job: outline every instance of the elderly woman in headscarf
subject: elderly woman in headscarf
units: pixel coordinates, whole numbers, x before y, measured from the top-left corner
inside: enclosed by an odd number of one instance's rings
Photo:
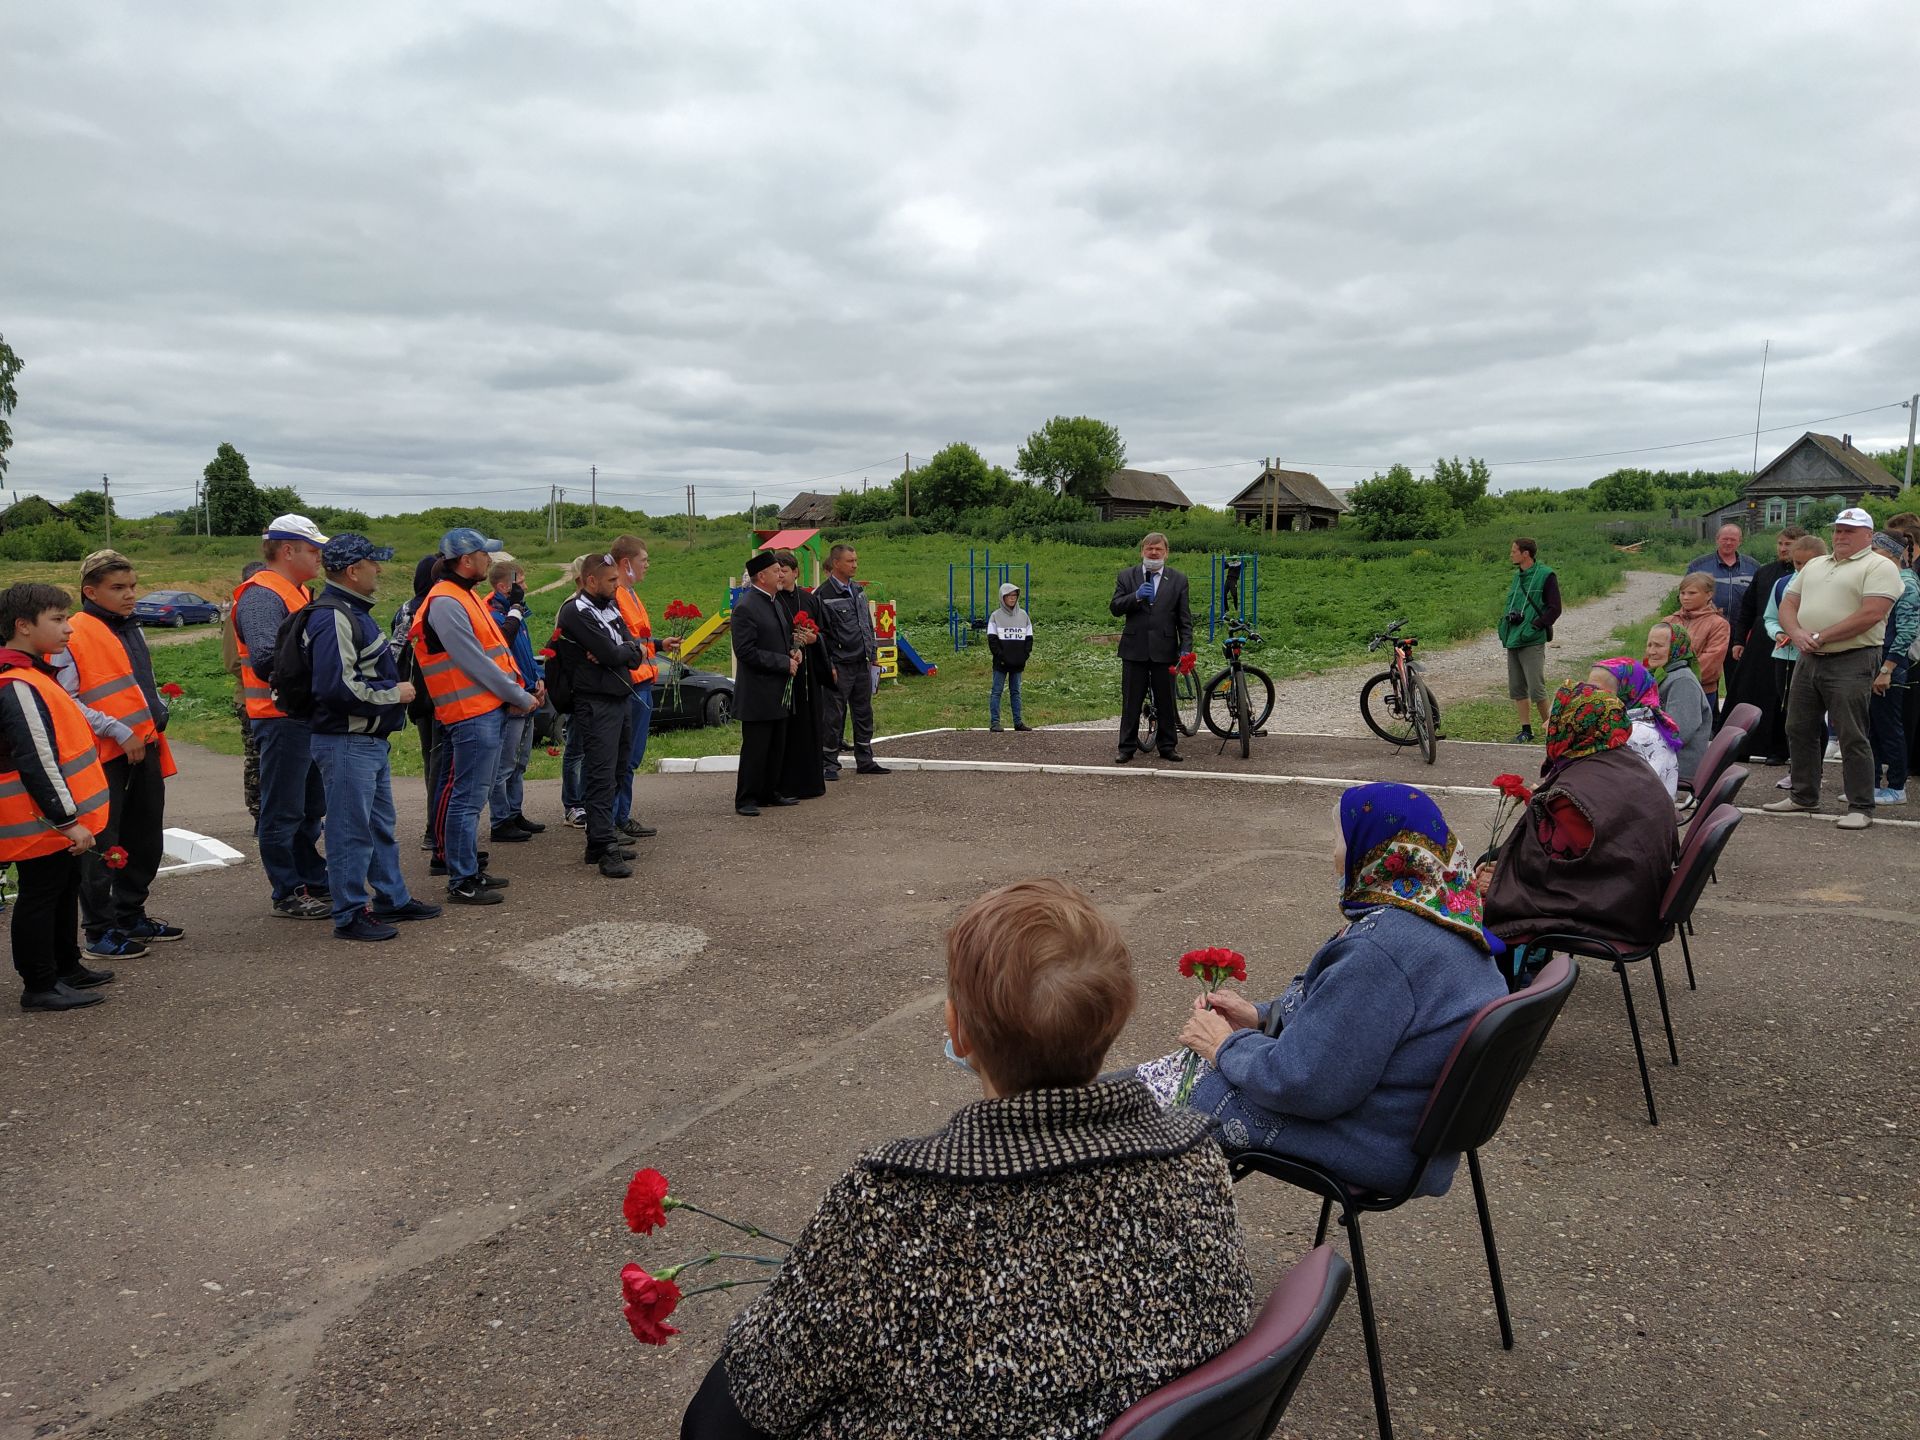
[[[1665,789],[1670,802],[1677,794],[1680,773],[1678,755],[1684,744],[1678,725],[1661,707],[1659,690],[1647,667],[1624,655],[1600,661],[1589,671],[1588,682],[1602,689],[1612,689],[1623,705],[1630,729],[1627,746],[1651,767]]]
[[[1218,991],[1196,1005],[1178,1039],[1204,1059],[1187,1104],[1214,1118],[1226,1149],[1266,1148],[1315,1162],[1354,1186],[1393,1194],[1411,1179],[1419,1163],[1411,1147],[1431,1090],[1469,1018],[1508,989],[1491,955],[1498,944],[1484,930],[1470,862],[1432,799],[1410,785],[1377,783],[1347,789],[1335,810],[1333,870],[1339,882],[1338,906],[1345,922],[1277,1000],[1258,1006],[1234,992]],[[1164,1102],[1174,1095],[1186,1054],[1178,1053],[1140,1067],[1141,1076]],[[1458,1156],[1436,1161],[1424,1175],[1419,1194],[1442,1194],[1450,1184]]]
[[[1713,735],[1713,712],[1695,668],[1692,644],[1688,630],[1677,622],[1661,621],[1650,627],[1643,653],[1644,664],[1658,685],[1659,708],[1670,717],[1682,743],[1677,755],[1679,781],[1690,785]]]
[[[1631,729],[1619,697],[1596,685],[1568,683],[1558,690],[1549,716],[1543,781],[1501,848],[1486,892],[1485,919],[1489,930],[1511,945],[1551,931],[1569,930],[1625,946],[1647,945],[1660,938],[1659,910],[1677,858],[1678,836],[1666,791],[1647,765],[1628,748]]]

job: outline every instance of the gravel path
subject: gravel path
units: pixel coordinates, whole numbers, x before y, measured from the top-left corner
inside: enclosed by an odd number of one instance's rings
[[[1355,663],[1280,682],[1288,732],[1303,734],[1367,735],[1357,704],[1363,682],[1385,667],[1379,652]],[[1567,610],[1556,627],[1555,640],[1548,646],[1548,672],[1552,675],[1556,661],[1587,656],[1601,647],[1614,627],[1625,619],[1652,615],[1676,580],[1673,575],[1661,572],[1628,571],[1620,587],[1606,595]],[[1444,713],[1451,702],[1505,694],[1506,661],[1498,636],[1491,632],[1449,648],[1419,651],[1429,684]],[[1117,717],[1060,728],[1111,729],[1119,723]]]

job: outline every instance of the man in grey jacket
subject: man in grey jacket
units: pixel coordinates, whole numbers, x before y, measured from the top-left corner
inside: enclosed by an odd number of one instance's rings
[[[874,722],[872,699],[878,646],[864,593],[854,581],[859,559],[853,546],[839,542],[830,548],[826,575],[815,592],[824,623],[823,643],[830,666],[830,683],[825,694],[823,767],[826,780],[837,780],[841,768],[839,759],[847,716],[852,714],[854,752],[858,774],[875,775],[890,773],[875,760],[872,745]]]

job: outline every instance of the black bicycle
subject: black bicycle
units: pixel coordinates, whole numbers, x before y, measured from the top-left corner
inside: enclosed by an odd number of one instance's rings
[[[1388,643],[1394,648],[1391,667],[1367,681],[1361,693],[1361,712],[1368,727],[1381,738],[1397,746],[1418,745],[1428,765],[1436,762],[1440,717],[1439,705],[1424,681],[1423,669],[1413,655],[1418,639],[1397,633],[1409,622],[1402,617],[1368,641],[1369,653]]]
[[[1273,709],[1275,692],[1272,680],[1264,671],[1243,662],[1244,647],[1262,643],[1262,638],[1237,617],[1226,622],[1226,640],[1222,643],[1228,666],[1209,679],[1201,694],[1201,716],[1207,728],[1225,743],[1238,740],[1241,758],[1250,756],[1252,737],[1261,733]]]
[[[1198,733],[1200,721],[1201,697],[1197,680],[1191,669],[1183,672],[1174,666],[1173,686],[1176,706],[1175,717],[1179,734],[1190,737]],[[1140,743],[1143,751],[1157,747],[1158,720],[1150,687],[1142,702],[1139,726]]]

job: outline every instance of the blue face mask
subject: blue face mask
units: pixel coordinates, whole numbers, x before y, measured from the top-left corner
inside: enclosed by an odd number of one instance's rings
[[[968,1059],[957,1054],[954,1049],[951,1034],[945,1036],[944,1049],[945,1057],[951,1063],[973,1074],[973,1068]]]

